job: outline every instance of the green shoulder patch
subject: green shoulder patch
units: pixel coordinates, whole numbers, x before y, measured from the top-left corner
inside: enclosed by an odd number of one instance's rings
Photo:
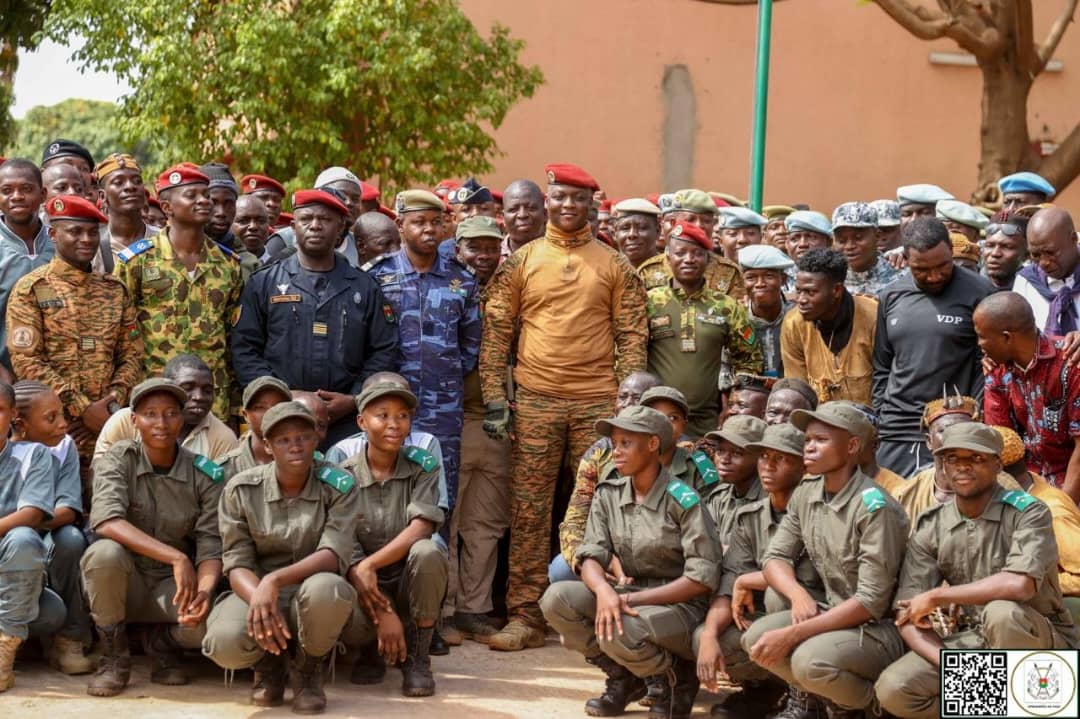
[[[418,447],[411,446],[404,448],[404,453],[406,458],[414,463],[419,465],[425,472],[430,472],[436,470],[439,465],[435,457],[430,453]]]
[[[884,494],[880,488],[872,487],[862,491],[862,500],[868,511],[872,513],[886,506],[887,502]]]
[[[317,479],[343,493],[348,492],[353,486],[355,482],[353,475],[346,471],[332,466],[324,466],[316,471],[316,475]]]
[[[214,462],[202,455],[196,455],[195,459],[193,463],[196,468],[211,479],[214,483],[219,483],[223,481],[225,477],[225,472],[223,468]]]
[[[697,450],[690,454],[691,459],[697,468],[700,475],[705,486],[711,486],[719,481],[719,476],[718,471],[713,463],[706,453],[701,450]]]
[[[666,490],[678,503],[683,509],[689,509],[699,503],[700,498],[695,490],[679,480],[671,480],[667,486]]]
[[[317,450],[316,449],[313,456],[315,461],[325,461],[325,457],[323,453]]]
[[[1004,503],[1012,506],[1016,509],[1021,512],[1025,511],[1030,506],[1037,501],[1034,496],[1026,492],[1019,490],[1012,490],[1005,493],[1001,496],[1000,501]]]

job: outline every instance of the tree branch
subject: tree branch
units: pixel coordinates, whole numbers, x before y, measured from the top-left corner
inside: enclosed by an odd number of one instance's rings
[[[961,5],[962,18],[942,12],[936,12],[924,6],[911,4],[908,0],[874,0],[890,17],[916,37],[925,40],[930,40],[946,37],[953,39],[961,47],[981,60],[987,60],[999,54],[1003,47],[1002,34],[994,27],[986,24],[985,18]],[[939,3],[942,8],[954,7],[951,3]]]
[[[1040,164],[1038,172],[1060,191],[1080,175],[1080,123],[1078,123],[1055,151]]]
[[[923,6],[912,6],[905,0],[874,0],[877,5],[896,22],[917,38],[925,40],[937,39],[945,36],[947,29],[952,19],[940,13],[934,13]]]
[[[1039,46],[1036,63],[1033,69],[1033,75],[1037,75],[1044,70],[1060,43],[1069,25],[1073,20],[1080,0],[1066,0],[1065,5],[1060,15],[1051,28],[1045,41]]]

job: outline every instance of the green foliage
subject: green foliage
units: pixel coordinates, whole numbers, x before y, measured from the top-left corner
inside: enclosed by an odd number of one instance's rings
[[[517,61],[522,44],[497,24],[484,39],[453,0],[220,0],[116,2],[112,0],[56,0],[46,31],[55,38],[82,35],[89,40],[75,58],[88,67],[113,71],[136,90],[124,100],[122,126],[129,136],[146,138],[164,162],[226,160],[237,172],[258,171],[306,185],[324,166],[342,164],[362,176],[378,176],[385,192],[414,183],[431,183],[442,177],[487,172],[498,149],[487,131],[500,125],[510,107],[542,83],[540,70]]]
[[[0,146],[6,144],[14,135],[14,122],[9,110],[14,99],[13,92],[14,76],[18,66],[18,50],[33,50],[41,39],[39,34],[42,29],[51,4],[50,0],[0,0]]]
[[[40,160],[43,149],[48,142],[60,137],[74,140],[86,146],[97,162],[110,152],[128,152],[138,157],[144,166],[155,164],[156,158],[147,143],[132,143],[125,141],[120,128],[120,109],[115,103],[81,99],[70,99],[51,106],[38,106],[30,109],[22,120],[16,121],[17,130],[14,143],[1,154],[10,157],[25,157],[36,162]]]

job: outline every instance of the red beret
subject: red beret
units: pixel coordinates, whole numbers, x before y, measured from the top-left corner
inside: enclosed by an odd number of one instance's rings
[[[502,205],[503,203],[503,193],[494,190],[490,190],[494,200],[497,204]]]
[[[72,195],[60,195],[53,198],[46,203],[46,212],[51,220],[68,220],[87,221],[99,223],[108,223],[107,218],[94,204],[84,198]]]
[[[348,215],[348,209],[344,204],[331,194],[326,191],[315,189],[297,191],[293,196],[292,204],[294,211],[304,206],[315,204],[320,204],[335,210],[344,215]]]
[[[278,229],[290,226],[293,220],[293,216],[291,213],[281,212],[276,220],[272,223],[275,229]]]
[[[645,195],[645,199],[649,201],[652,204],[659,207],[659,203],[660,193],[654,193],[646,196]]]
[[[365,202],[370,201],[377,201],[380,196],[380,190],[374,186],[366,182],[361,181],[361,201]]]
[[[155,184],[155,189],[157,193],[176,187],[194,184],[209,184],[211,179],[189,163],[180,163],[166,170],[159,175]]]
[[[449,179],[445,179],[438,182],[435,186],[433,192],[441,197],[445,198],[447,196],[452,192],[462,186],[459,181]]]
[[[605,199],[599,204],[598,212],[606,213],[610,214],[612,210],[613,204],[611,200]]]
[[[241,188],[243,194],[248,194],[260,191],[267,190],[278,192],[284,197],[286,193],[285,187],[279,182],[270,177],[254,174],[246,175],[241,178]]]
[[[398,215],[392,210],[385,206],[380,204],[377,211],[382,214],[383,214],[391,219],[396,220]]]
[[[597,181],[587,172],[576,165],[565,163],[554,163],[546,166],[545,170],[549,184],[560,184],[586,188],[595,191],[599,189]]]
[[[732,206],[728,202],[719,197],[715,196],[712,198],[714,202],[717,208],[728,207]]]
[[[693,224],[681,222],[676,222],[669,234],[669,238],[686,241],[695,242],[709,251],[713,251],[713,244],[711,238],[699,227]]]

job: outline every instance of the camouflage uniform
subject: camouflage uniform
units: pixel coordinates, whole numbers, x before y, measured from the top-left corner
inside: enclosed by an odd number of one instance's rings
[[[417,272],[403,249],[375,259],[364,267],[376,280],[398,319],[400,340],[398,352],[399,373],[408,380],[419,401],[412,428],[429,432],[438,438],[443,456],[450,509],[456,504],[461,436],[463,425],[464,377],[476,367],[482,330],[476,281],[473,273],[459,264],[438,256],[430,272]]]
[[[716,428],[720,407],[718,382],[725,355],[732,373],[760,374],[762,369],[762,353],[754,327],[745,308],[735,300],[720,291],[706,287],[691,296],[669,283],[647,290],[647,309],[649,327],[648,370],[659,377],[664,384],[677,387],[684,393],[690,406],[689,433],[694,436],[701,436]]]
[[[746,296],[745,287],[738,264],[718,255],[710,254],[705,271],[705,281],[706,287],[728,295],[735,300],[742,301]],[[672,272],[665,253],[661,253],[643,262],[636,270],[644,282],[646,290],[669,285],[672,278]]]
[[[849,268],[845,282],[845,286],[852,294],[876,297],[880,291],[902,276],[902,272],[897,270],[887,261],[883,255],[878,254],[874,266],[863,273]]]
[[[225,422],[230,416],[232,373],[229,351],[229,333],[243,286],[241,270],[236,254],[206,238],[193,279],[183,263],[177,260],[166,228],[156,236],[136,242],[118,255],[117,276],[127,287],[137,311],[138,322],[145,349],[144,369],[147,375],[159,375],[167,361],[179,354],[190,353],[200,357],[210,368],[215,387],[214,414]]]
[[[82,271],[55,256],[50,262],[20,279],[9,298],[7,310],[8,341],[14,373],[21,379],[42,381],[52,387],[61,398],[68,421],[80,418],[89,405],[112,392],[120,406],[127,405],[129,391],[142,377],[143,349],[134,307],[123,284],[111,276]],[[84,464],[92,458],[95,439],[77,446]]]
[[[521,248],[502,263],[485,290],[484,334],[479,367],[485,404],[507,400],[506,369],[516,334],[514,441],[511,462],[511,536],[508,608],[510,616],[535,628],[544,626],[538,603],[547,582],[548,551],[555,486],[564,454],[579,459],[595,439],[594,421],[612,415],[618,383],[630,374],[644,369],[646,340],[645,293],[639,277],[625,258],[590,237],[587,229],[568,237],[549,226],[547,235]]]

